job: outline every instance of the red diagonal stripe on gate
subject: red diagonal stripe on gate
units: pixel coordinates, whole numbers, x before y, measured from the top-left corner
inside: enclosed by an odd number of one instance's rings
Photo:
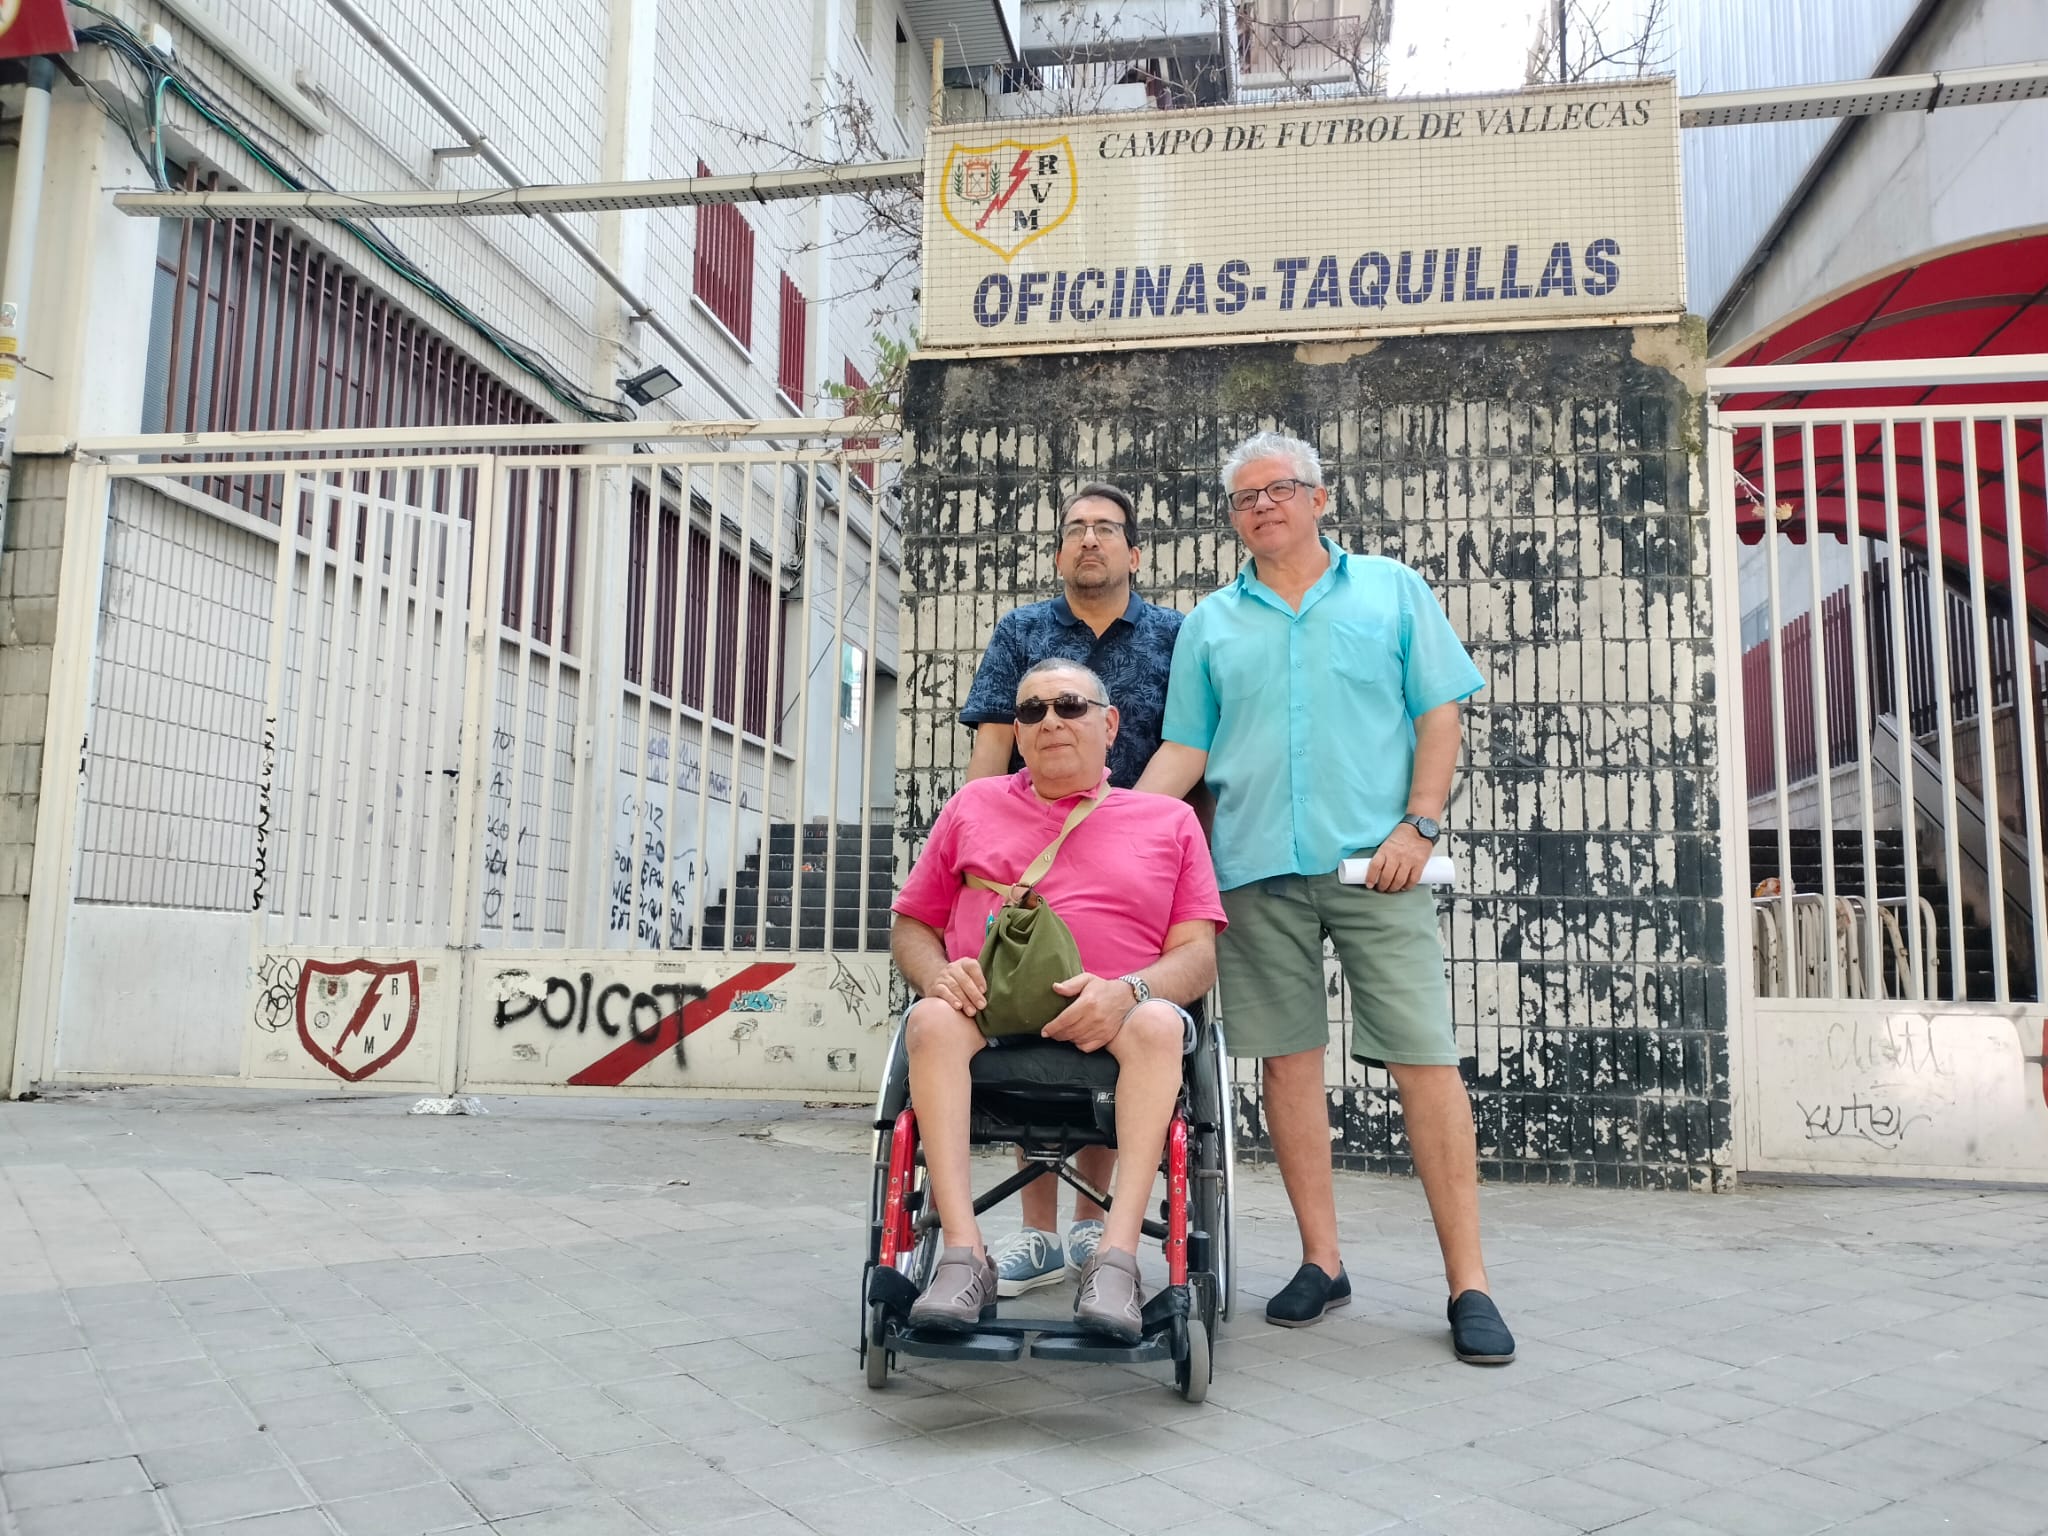
[[[792,962],[766,962],[750,965],[659,1022],[651,1040],[630,1040],[569,1078],[569,1085],[616,1087],[680,1041],[727,1012],[738,994],[764,988],[795,969]]]

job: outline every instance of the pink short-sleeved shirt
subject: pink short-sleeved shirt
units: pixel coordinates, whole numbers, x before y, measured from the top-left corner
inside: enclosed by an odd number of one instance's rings
[[[1119,977],[1154,963],[1163,952],[1166,933],[1176,923],[1203,919],[1224,927],[1225,918],[1209,853],[1195,814],[1184,802],[1165,796],[1111,788],[1103,801],[1068,837],[1038,891],[1074,934],[1086,970],[1098,976]],[[1028,770],[967,782],[944,806],[892,910],[943,931],[948,960],[979,957],[989,918],[1001,902],[997,894],[963,884],[968,871],[1002,883],[1013,882],[1057,835],[1081,795],[1047,803],[1034,792]]]

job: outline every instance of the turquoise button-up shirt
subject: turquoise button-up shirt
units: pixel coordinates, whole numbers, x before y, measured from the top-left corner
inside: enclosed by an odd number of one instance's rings
[[[1324,537],[1331,566],[1305,594],[1298,613],[1259,579],[1250,561],[1234,581],[1203,599],[1181,627],[1172,667],[1162,737],[1207,752],[1206,779],[1217,800],[1212,851],[1223,890],[1282,874],[1331,874],[1342,858],[1379,845],[1405,815],[1413,770],[1416,718],[1441,704],[1466,699],[1485,683],[1422,577],[1396,560],[1349,554]]]

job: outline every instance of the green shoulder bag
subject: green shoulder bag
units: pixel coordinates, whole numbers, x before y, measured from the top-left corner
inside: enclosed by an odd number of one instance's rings
[[[1100,803],[1106,788],[1081,801],[1069,815],[1058,837],[1035,858],[1014,884],[1005,885],[970,872],[964,878],[968,885],[998,893],[1004,899],[991,920],[979,958],[987,1001],[976,1021],[989,1038],[1036,1035],[1073,1001],[1054,991],[1054,985],[1080,973],[1083,967],[1075,939],[1066,924],[1033,888],[1044,879],[1065,839]]]

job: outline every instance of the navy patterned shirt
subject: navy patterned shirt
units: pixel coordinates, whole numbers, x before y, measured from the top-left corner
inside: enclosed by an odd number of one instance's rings
[[[1026,672],[1040,661],[1056,658],[1081,662],[1102,678],[1120,718],[1119,733],[1107,759],[1112,786],[1131,789],[1158,747],[1175,642],[1184,616],[1180,611],[1148,603],[1132,592],[1125,612],[1098,637],[1086,622],[1075,615],[1064,596],[1014,609],[999,618],[959,717],[969,728],[985,723],[1013,724],[1017,686]],[[1022,763],[1013,750],[1012,771]]]

